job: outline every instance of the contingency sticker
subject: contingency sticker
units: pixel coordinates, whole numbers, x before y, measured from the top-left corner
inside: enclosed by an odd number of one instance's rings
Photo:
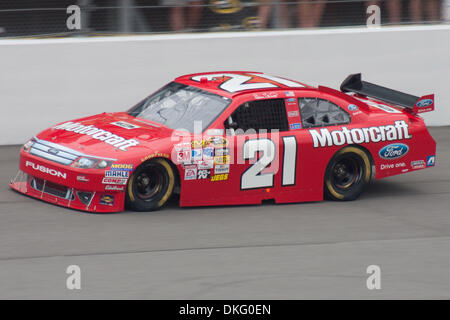
[[[185,180],[193,180],[197,179],[197,167],[195,166],[186,166],[185,169]]]
[[[114,206],[114,196],[110,195],[101,195],[100,200],[100,204],[104,205],[113,206]]]

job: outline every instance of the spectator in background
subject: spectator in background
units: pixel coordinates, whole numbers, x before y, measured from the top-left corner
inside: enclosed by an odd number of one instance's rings
[[[171,29],[174,31],[192,30],[196,27],[200,19],[203,6],[202,8],[203,0],[162,0],[162,5],[171,6],[170,11],[170,17],[169,15]],[[185,9],[187,6],[187,20],[185,17]]]
[[[271,0],[259,0],[260,4],[258,7],[258,11],[259,27],[265,29],[268,25],[270,16],[272,9],[270,4]]]
[[[321,22],[326,3],[326,0],[303,0],[297,5],[298,23],[298,27],[307,28],[311,28],[318,27]]]
[[[425,19],[425,12],[429,21],[440,21],[440,0],[409,0],[409,11],[410,17],[412,22],[423,22]],[[389,22],[397,24],[402,21],[402,0],[385,0],[384,2],[386,5],[388,10]],[[380,1],[372,1],[368,5],[376,4],[374,5],[380,5]]]
[[[297,23],[298,27],[309,28],[318,27],[320,24],[325,6],[327,0],[259,0],[261,4],[258,10],[258,15],[261,28],[265,28],[267,26],[271,11],[274,4],[270,5],[271,2],[279,2],[275,4],[278,8],[279,26],[282,28],[290,28],[290,12],[287,3],[297,1]]]
[[[384,1],[387,7],[389,20],[390,23],[397,24],[401,23],[402,19],[402,5],[401,0],[387,0],[389,1]],[[374,1],[368,3],[368,6],[372,5],[376,5],[380,6],[380,1]]]
[[[428,20],[435,22],[440,21],[440,0],[410,0],[410,14],[412,22],[420,22],[425,21],[425,13],[426,13]]]

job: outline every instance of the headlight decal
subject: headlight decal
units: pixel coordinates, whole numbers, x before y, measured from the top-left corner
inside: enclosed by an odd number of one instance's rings
[[[32,149],[31,148],[34,144],[36,142],[35,139],[30,139],[30,140],[26,142],[23,146],[23,150],[26,152],[28,152]]]
[[[108,160],[95,158],[87,157],[81,156],[83,157],[80,157],[72,163],[71,167],[85,169],[89,169],[93,168],[98,169],[104,169],[110,166],[113,162]]]

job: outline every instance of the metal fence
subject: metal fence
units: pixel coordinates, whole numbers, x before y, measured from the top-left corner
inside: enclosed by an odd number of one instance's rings
[[[300,0],[296,1],[286,0],[124,0],[1,0],[0,5],[0,37],[82,36],[187,32],[202,32],[256,30],[328,27],[372,25],[392,25],[434,23],[447,23],[449,18],[450,0]]]

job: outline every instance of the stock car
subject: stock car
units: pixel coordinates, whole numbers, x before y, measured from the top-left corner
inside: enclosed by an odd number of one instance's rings
[[[239,71],[192,73],[179,77],[143,100],[126,112],[104,113],[57,124],[32,138],[21,148],[19,171],[10,184],[11,188],[26,195],[65,207],[92,212],[118,212],[126,208],[138,211],[150,211],[162,208],[172,196],[179,197],[179,206],[198,206],[259,204],[265,200],[283,203],[320,201],[326,198],[334,200],[355,200],[372,180],[435,166],[436,145],[419,114],[434,110],[434,95],[415,96],[363,81],[360,74],[349,75],[338,90],[323,86],[314,87],[299,82],[257,72]]]

